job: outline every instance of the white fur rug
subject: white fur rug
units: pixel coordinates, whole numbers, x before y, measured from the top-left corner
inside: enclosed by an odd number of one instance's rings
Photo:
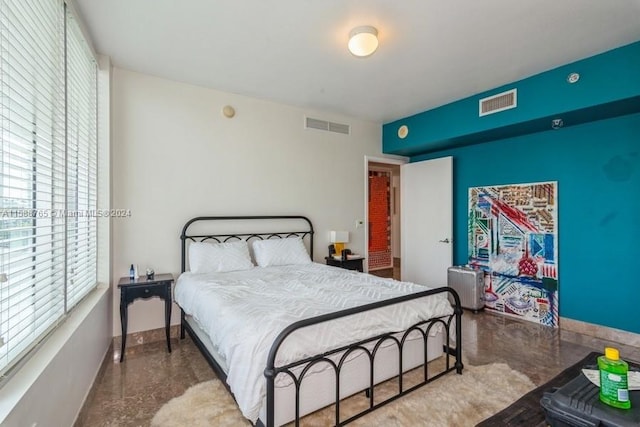
[[[525,375],[511,369],[505,364],[495,364],[465,367],[462,375],[451,373],[359,419],[350,425],[461,427],[472,426],[508,406],[535,386]],[[243,418],[231,396],[219,380],[212,380],[192,386],[182,395],[171,400],[158,411],[150,424],[154,427],[212,426],[221,427],[250,426],[249,422]],[[300,420],[302,426],[322,426],[333,425],[334,408],[326,408]],[[341,403],[341,414],[348,414],[350,409],[359,408],[366,404],[364,393],[360,393]],[[397,387],[397,382],[391,381],[376,387],[376,396],[383,395],[385,386]]]

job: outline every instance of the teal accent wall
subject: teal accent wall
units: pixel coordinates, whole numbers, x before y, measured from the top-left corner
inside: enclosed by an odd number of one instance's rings
[[[561,316],[577,320],[640,333],[640,208],[640,114],[632,114],[559,129],[540,132],[462,147],[451,148],[412,157],[411,162],[453,155],[454,189],[454,262],[461,265],[467,263],[467,225],[468,189],[475,186],[550,181],[558,181],[559,310]]]
[[[467,264],[467,231],[468,191],[469,187],[548,181],[558,181],[559,312],[562,317],[640,333],[640,230],[640,41],[588,58],[421,113],[383,125],[383,153],[410,156],[411,162],[453,155],[454,193],[454,263]],[[517,88],[517,108],[482,117],[478,116],[478,100],[513,88]],[[565,127],[551,131],[551,119],[563,119]],[[401,140],[396,133],[401,125],[408,125],[409,134]],[[578,83],[570,84],[566,77],[573,72],[581,74]]]
[[[593,121],[640,112],[640,41],[506,85],[427,111],[383,125],[383,152],[396,155],[413,156],[446,148],[470,145],[544,131],[551,129],[551,119],[563,118],[565,128]],[[479,117],[479,99],[517,88],[517,107],[487,116]],[[406,138],[400,139],[396,133],[400,125],[408,125],[409,132]],[[574,72],[581,74],[578,82],[573,84],[567,83],[567,76]]]

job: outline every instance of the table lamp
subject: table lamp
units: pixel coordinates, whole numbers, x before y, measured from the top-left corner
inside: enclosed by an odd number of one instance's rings
[[[334,245],[335,251],[335,256],[341,256],[344,248],[345,244],[349,242],[349,231],[330,231],[330,242]]]

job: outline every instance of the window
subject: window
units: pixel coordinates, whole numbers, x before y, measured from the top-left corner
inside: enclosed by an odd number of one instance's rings
[[[4,373],[61,321],[72,307],[96,285],[97,245],[96,205],[97,201],[97,136],[96,63],[76,21],[61,0],[0,0],[0,315],[0,373]]]

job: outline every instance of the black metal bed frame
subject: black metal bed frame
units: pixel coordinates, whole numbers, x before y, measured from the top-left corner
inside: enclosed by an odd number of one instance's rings
[[[288,375],[292,379],[296,389],[295,396],[295,425],[299,427],[300,417],[300,389],[302,381],[311,368],[318,363],[328,363],[335,372],[335,425],[339,426],[347,424],[378,408],[387,404],[429,383],[454,370],[459,374],[463,371],[461,317],[463,312],[458,295],[452,288],[442,287],[369,304],[301,320],[286,327],[277,337],[271,347],[264,372],[267,383],[267,392],[266,427],[274,427],[275,387],[275,379],[280,374]],[[450,293],[454,301],[454,312],[450,315],[423,320],[406,329],[399,339],[397,330],[382,334],[281,366],[276,366],[276,359],[279,349],[289,335],[299,329],[359,313],[440,293]],[[286,215],[284,216],[202,216],[191,219],[184,225],[181,235],[181,272],[186,272],[186,249],[187,241],[205,241],[226,242],[232,240],[243,240],[295,237],[309,238],[310,255],[313,260],[313,225],[307,217],[301,216]],[[369,399],[369,407],[345,420],[340,421],[340,372],[347,357],[355,351],[365,352],[369,359],[369,386],[365,391]],[[215,234],[188,234],[187,230],[192,224],[202,221],[235,221],[238,220],[300,220],[307,223],[308,228],[298,231]],[[398,348],[398,393],[378,403],[374,402],[374,362],[376,354],[381,345],[387,341],[392,341]],[[421,382],[405,389],[403,383],[403,348],[408,335],[414,331],[422,335],[424,348],[423,378]],[[429,377],[427,362],[428,339],[431,328],[437,324],[443,324],[446,338],[443,349],[446,359],[445,369]],[[185,329],[209,363],[228,389],[226,382],[226,374],[209,352],[185,318],[185,314],[181,307],[181,339],[185,338]],[[451,347],[449,341],[451,324],[455,317],[455,348]],[[303,367],[297,376],[292,370],[297,367]],[[449,356],[454,356],[455,362],[451,365]],[[260,419],[257,425],[263,425]],[[338,364],[333,360],[339,358]]]

